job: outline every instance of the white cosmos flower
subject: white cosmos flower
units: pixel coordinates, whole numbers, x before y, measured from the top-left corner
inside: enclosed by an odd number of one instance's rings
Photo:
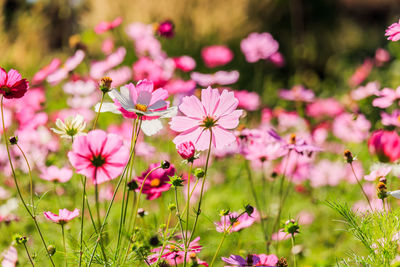
[[[56,119],[56,126],[59,128],[51,128],[51,130],[57,134],[59,134],[62,138],[71,139],[76,136],[87,134],[84,131],[86,127],[86,123],[81,115],[77,115],[75,116],[70,116],[65,119],[64,122],[60,119]]]
[[[136,87],[131,83],[120,88],[120,90],[114,89],[107,94],[114,100],[114,103],[103,103],[100,112],[112,112],[117,114],[121,114],[125,117],[132,118],[142,117],[141,130],[147,135],[153,135],[160,131],[163,127],[160,118],[171,118],[177,114],[177,107],[168,107],[169,103],[164,100],[168,98],[168,92],[161,88],[157,89],[153,91],[154,86],[152,81],[143,80],[138,82]],[[99,113],[100,103],[95,105],[95,111]]]

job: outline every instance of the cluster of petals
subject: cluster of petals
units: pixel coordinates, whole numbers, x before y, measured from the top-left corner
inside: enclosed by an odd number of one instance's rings
[[[175,65],[176,68],[186,72],[192,71],[196,66],[196,62],[192,57],[184,55],[184,56],[177,57],[173,58]]]
[[[343,113],[335,118],[333,124],[332,129],[335,136],[346,142],[350,142],[359,143],[363,141],[368,138],[369,132],[370,127],[371,129],[371,124],[369,120],[362,114],[355,115],[348,113]]]
[[[373,95],[379,94],[380,83],[379,85],[379,83],[375,81],[376,82],[369,82],[367,85],[358,87],[357,89],[351,91],[350,95],[352,99],[358,101],[366,98]]]
[[[242,110],[236,110],[239,101],[234,97],[234,93],[223,90],[221,95],[217,89],[213,89],[209,87],[201,91],[201,101],[195,96],[187,96],[182,99],[179,109],[184,116],[174,116],[170,122],[170,127],[173,131],[181,133],[172,140],[176,145],[190,140],[195,146],[197,150],[202,151],[208,149],[211,140],[214,147],[218,149],[236,141],[235,135],[228,130],[238,127],[239,119],[243,112]]]
[[[107,71],[108,71],[114,67],[118,66],[124,60],[126,53],[126,49],[123,47],[119,47],[115,52],[111,54],[105,59],[104,60],[95,62],[91,64],[90,72],[90,76],[95,79],[99,79],[103,77]]]
[[[212,74],[206,74],[195,72],[191,73],[191,79],[201,86],[205,87],[217,84],[218,85],[227,85],[231,84],[236,83],[239,78],[239,72],[235,70],[233,71],[217,71],[216,73]]]
[[[386,30],[385,35],[385,36],[389,37],[387,39],[391,41],[399,41],[400,39],[400,18],[398,23],[394,23],[389,26]]]
[[[247,61],[253,63],[263,59],[265,60],[269,58],[277,52],[279,48],[279,43],[274,39],[270,33],[265,32],[263,33],[252,33],[246,38],[242,40],[240,45],[241,49],[244,54]]]
[[[75,209],[72,211],[70,211],[66,209],[60,209],[58,215],[51,212],[50,211],[44,212],[44,216],[47,217],[45,218],[59,224],[64,224],[78,216],[79,216],[79,209]]]
[[[400,109],[396,109],[390,114],[385,112],[381,112],[381,121],[384,126],[393,126],[400,127]]]
[[[251,255],[251,254],[246,257],[246,259],[238,255],[231,255],[229,258],[223,257],[222,258],[223,261],[229,264],[230,265],[225,265],[225,267],[238,266],[242,267],[249,266],[255,266],[272,267],[276,267],[278,263],[279,260],[277,256],[272,254],[270,255],[263,254],[255,255]]]
[[[0,94],[1,94],[6,98],[10,99],[23,97],[29,88],[29,84],[27,80],[22,78],[21,74],[17,71],[13,69],[10,69],[8,73],[2,68],[0,68]]]
[[[253,111],[257,110],[260,106],[261,104],[261,100],[259,95],[255,92],[250,92],[245,90],[241,90],[239,91],[234,91],[234,94],[236,98],[237,98],[239,102],[238,107],[249,111]]]
[[[65,63],[60,67],[49,75],[47,76],[47,80],[51,85],[55,85],[62,81],[63,80],[68,77],[68,74],[78,66],[83,60],[85,56],[85,52],[82,50],[77,50],[73,56],[67,59]]]
[[[376,130],[378,131],[374,131],[368,141],[368,147],[371,154],[376,154],[379,160],[383,162],[394,162],[400,158],[400,136],[394,131]]]
[[[393,103],[395,101],[399,99],[400,99],[400,86],[394,90],[390,88],[384,88],[380,91],[376,93],[377,96],[378,97],[373,100],[372,105],[376,107],[382,108],[386,108],[390,107]]]
[[[129,158],[129,150],[124,146],[120,137],[114,134],[108,134],[101,130],[94,130],[85,135],[79,136],[73,141],[72,150],[68,154],[69,161],[78,173],[86,176],[91,179],[94,184],[99,184],[114,179],[121,174]]]
[[[47,77],[60,67],[61,63],[61,60],[57,58],[55,58],[46,66],[41,69],[36,73],[32,79],[32,83],[35,84],[39,84],[44,81]]]

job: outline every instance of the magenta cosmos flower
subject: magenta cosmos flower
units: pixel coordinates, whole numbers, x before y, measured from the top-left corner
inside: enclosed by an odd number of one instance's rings
[[[395,41],[396,41],[400,40],[400,18],[398,23],[394,23],[390,25],[387,29],[385,33],[385,36],[388,36],[388,40]]]
[[[210,87],[203,89],[201,93],[201,102],[196,96],[188,96],[184,97],[178,109],[185,115],[173,117],[170,124],[172,130],[181,133],[172,141],[176,144],[190,141],[195,145],[196,149],[202,151],[208,149],[211,137],[213,146],[218,149],[222,149],[226,146],[236,141],[235,135],[228,130],[236,128],[239,123],[239,119],[242,114],[243,110],[236,110],[239,102],[234,96],[234,92],[229,92],[224,89],[221,95],[217,89],[213,89]]]
[[[177,151],[180,156],[184,159],[193,161],[193,160],[195,156],[195,148],[192,142],[188,141],[190,142],[184,142],[176,146],[177,150]]]
[[[396,131],[392,131],[378,130],[374,131],[368,141],[368,147],[371,154],[376,154],[381,162],[394,162],[400,158],[400,138]]]
[[[75,139],[72,147],[72,151],[68,152],[68,157],[72,165],[77,171],[77,173],[84,175],[92,179],[94,184],[99,184],[113,179],[122,173],[123,169],[127,162],[129,157],[129,152],[127,148],[123,146],[123,142],[119,136],[114,134],[108,134],[101,130],[95,130],[90,132],[85,136],[79,136]]]
[[[29,84],[27,80],[26,79],[22,79],[21,74],[17,71],[13,69],[9,70],[8,74],[3,68],[0,68],[0,94],[1,94],[6,98],[10,99],[15,98],[22,98],[29,88]]]
[[[72,211],[70,211],[66,209],[59,209],[59,215],[53,213],[49,211],[45,212],[44,211],[44,215],[47,219],[59,224],[64,224],[78,216],[79,216],[79,209],[75,209]]]
[[[257,220],[260,218],[258,212],[255,208],[254,211],[252,215],[250,216],[246,213],[245,213],[241,215],[237,212],[233,212],[228,215],[224,216],[222,216],[220,221],[214,223],[218,232],[222,233],[228,230],[229,228],[229,232],[236,232],[249,227]],[[233,219],[236,218],[236,223],[235,221],[230,229],[231,223],[231,219]]]
[[[148,200],[152,200],[157,198],[161,196],[162,192],[168,191],[172,184],[166,183],[170,181],[169,177],[175,175],[175,169],[172,164],[168,169],[164,169],[160,168],[154,171],[149,175],[144,183],[142,193],[146,194]],[[154,163],[149,165],[149,169],[143,172],[141,176],[136,179],[138,183],[139,187],[137,190],[138,192],[145,178],[151,170],[159,166],[161,163]]]

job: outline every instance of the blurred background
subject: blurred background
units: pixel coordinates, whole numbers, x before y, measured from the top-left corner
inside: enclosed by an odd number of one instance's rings
[[[356,68],[368,57],[373,57],[377,48],[381,47],[389,50],[392,55],[400,55],[400,49],[386,41],[384,34],[386,27],[398,20],[400,12],[400,0],[209,0],[136,0],[132,1],[116,0],[0,0],[0,65],[5,68],[13,67],[21,71],[25,76],[30,77],[41,67],[47,64],[55,56],[65,58],[71,55],[70,40],[73,35],[86,45],[89,55],[104,57],[100,49],[101,41],[92,28],[101,21],[110,21],[120,15],[124,20],[119,42],[127,42],[123,28],[133,22],[155,23],[169,18],[175,23],[176,35],[174,39],[162,40],[163,49],[172,57],[187,54],[195,58],[198,63],[198,71],[208,72],[201,64],[200,52],[202,47],[215,44],[226,44],[235,52],[234,60],[225,68],[239,68],[241,75],[237,88],[259,92],[267,104],[273,105],[277,99],[268,97],[270,91],[300,83],[325,96],[337,91],[349,90],[348,80]],[[266,32],[271,33],[280,45],[279,49],[285,58],[286,64],[283,68],[270,67],[266,63],[247,65],[240,48],[240,41],[251,32]],[[400,81],[400,63],[393,65],[386,75],[390,75],[390,82],[397,85]],[[254,84],[254,76],[260,69],[264,77],[259,84]],[[135,61],[135,55],[129,57],[129,52],[126,60]],[[381,84],[388,87],[392,84]]]

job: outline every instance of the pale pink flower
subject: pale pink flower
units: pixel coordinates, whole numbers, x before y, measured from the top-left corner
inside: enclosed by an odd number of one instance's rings
[[[240,90],[242,91],[234,91],[234,94],[237,99],[238,99],[239,103],[238,107],[250,111],[254,111],[258,109],[261,103],[260,96],[255,92],[249,92],[245,90]]]
[[[101,130],[93,130],[85,136],[79,136],[75,139],[72,147],[72,151],[68,152],[68,157],[72,165],[77,171],[77,173],[84,175],[92,179],[94,184],[99,184],[114,179],[122,173],[123,169],[129,158],[129,150],[122,145],[122,141],[120,137],[114,134],[108,134]]]
[[[138,81],[146,79],[153,81],[155,85],[155,87],[163,86],[168,79],[168,78],[161,65],[157,62],[151,59],[146,57],[142,57],[137,61],[133,64],[133,79],[134,81]]]
[[[358,101],[368,97],[379,93],[380,83],[375,81],[376,82],[370,82],[366,85],[365,86],[361,86],[354,90],[352,90],[350,94],[352,99]]]
[[[50,220],[54,222],[62,225],[79,216],[79,209],[75,209],[72,211],[70,211],[66,209],[59,209],[59,215],[53,213],[49,211],[45,212],[44,213],[44,217],[45,215],[46,219]]]
[[[91,64],[90,72],[90,76],[95,79],[101,79],[104,75],[106,72],[122,63],[125,57],[126,53],[126,49],[123,47],[119,47],[115,52],[111,54],[104,60],[95,62]]]
[[[201,52],[201,55],[205,64],[208,68],[213,68],[218,66],[222,66],[230,62],[233,58],[233,52],[227,47],[223,45],[214,45],[212,46],[204,47]]]
[[[378,67],[381,66],[390,60],[390,56],[389,52],[385,49],[381,48],[378,48],[375,53],[375,62]]]
[[[114,48],[114,42],[112,38],[108,38],[103,41],[102,46],[101,48],[104,54],[106,55],[110,55],[112,52]]]
[[[192,71],[196,66],[196,62],[192,57],[188,56],[184,55],[186,56],[182,56],[173,58],[176,68],[186,72]]]
[[[372,103],[373,106],[381,108],[386,108],[391,106],[395,100],[399,99],[400,97],[400,86],[394,90],[390,88],[384,88],[380,91],[375,94],[379,97],[375,99],[374,99]]]
[[[154,26],[151,24],[136,23],[132,23],[125,29],[128,35],[135,43],[135,50],[139,57],[145,56],[147,53],[150,57],[155,58],[164,57],[165,53],[161,49],[161,45],[159,41],[155,38],[154,33]]]
[[[217,71],[216,73],[212,74],[204,74],[196,72],[191,73],[191,79],[193,80],[201,86],[205,86],[218,85],[227,85],[231,84],[236,83],[239,77],[239,72],[237,71],[229,71],[231,72],[223,71]]]
[[[76,68],[83,60],[85,56],[85,52],[82,50],[77,50],[73,56],[67,59],[65,63],[59,68],[47,77],[47,81],[52,85],[56,85],[64,79],[68,77],[69,72],[70,72]]]
[[[388,40],[395,41],[396,41],[400,40],[400,18],[398,23],[394,23],[392,24],[386,29],[385,36],[388,36]]]
[[[400,110],[398,109],[395,110],[391,113],[393,114],[384,113],[386,112],[381,112],[381,121],[383,125],[388,126],[393,126],[400,127]]]
[[[112,81],[112,86],[114,87],[118,87],[124,84],[125,84],[132,79],[132,72],[131,68],[127,66],[124,66],[117,69],[111,70],[109,71],[104,75],[111,78],[113,82]]]
[[[343,167],[343,162],[332,162],[326,159],[324,159],[318,162],[319,163],[314,164],[309,176],[311,186],[315,188],[316,187],[327,186],[337,186],[346,174],[346,170]]]
[[[68,94],[73,95],[88,95],[92,94],[96,91],[97,87],[97,85],[95,81],[91,80],[83,80],[79,79],[77,80],[72,80],[68,82],[63,85],[63,91]]]
[[[104,22],[106,21],[100,22],[100,23],[96,25],[95,29],[94,29],[97,34],[100,34],[112,29],[116,28],[118,26],[122,23],[122,19],[121,17],[117,17],[117,18],[110,22]]]
[[[307,105],[306,110],[307,115],[316,118],[320,118],[325,116],[330,117],[334,117],[344,112],[344,108],[343,107],[338,101],[333,98],[328,98],[326,99],[319,99]]]
[[[335,118],[333,124],[332,128],[333,130],[333,134],[337,137],[346,142],[350,142],[359,143],[368,138],[369,134],[369,129],[371,128],[371,124],[369,120],[367,120],[363,114],[354,115],[349,113],[343,113]]]
[[[32,83],[34,84],[38,84],[45,80],[46,78],[56,70],[58,69],[61,64],[61,60],[57,58],[54,58],[50,63],[50,64],[44,67],[37,72],[32,79]]]
[[[311,102],[314,98],[314,94],[312,90],[307,89],[303,86],[299,85],[295,85],[289,90],[287,90],[283,89],[279,90],[279,96],[283,99],[284,99],[292,101]]]
[[[314,221],[315,217],[313,213],[306,211],[302,211],[298,213],[297,218],[298,218],[297,220],[300,225],[308,225],[312,223]]]
[[[279,259],[276,255],[270,254],[272,255],[261,254],[256,255],[258,256],[260,260],[255,266],[268,267],[273,267],[277,266]]]
[[[354,205],[353,204],[352,210],[357,213],[365,213],[370,212],[383,211],[384,209],[383,204],[382,206],[382,201],[381,199],[373,198],[375,199],[370,199],[370,203],[372,207],[372,211],[368,203],[364,200],[357,201]]]
[[[0,258],[2,258],[1,265],[3,267],[13,267],[17,266],[18,259],[18,255],[17,250],[14,246],[10,246],[9,248],[1,253],[1,257]]]
[[[279,47],[279,43],[273,38],[271,34],[266,32],[264,33],[252,33],[246,38],[242,40],[240,45],[241,49],[245,56],[247,61],[251,63],[256,62],[261,59],[267,59],[277,52]]]
[[[64,183],[70,180],[73,174],[72,170],[66,167],[60,168],[59,168],[55,166],[50,166],[47,168],[42,168],[41,172],[40,177],[41,178],[45,180],[57,182]]]
[[[171,79],[165,84],[163,88],[168,91],[169,94],[189,94],[193,93],[196,87],[196,82],[195,82],[192,80],[185,81],[180,79]]]
[[[221,95],[217,89],[213,89],[210,87],[201,91],[201,102],[196,96],[190,96],[184,97],[178,109],[186,116],[177,116],[172,118],[170,125],[172,130],[180,133],[173,141],[176,145],[187,141],[191,141],[195,145],[196,149],[202,151],[208,149],[211,137],[213,146],[220,149],[236,140],[235,134],[227,130],[236,128],[239,123],[239,119],[242,114],[243,110],[235,110],[238,105],[238,100],[234,97],[234,93],[223,90]],[[212,137],[210,136],[212,132]]]
[[[391,167],[381,167],[373,171],[368,175],[365,175],[364,178],[365,180],[370,181],[376,181],[376,180],[381,178],[384,177],[389,174],[392,169]]]
[[[271,240],[276,241],[281,241],[286,240],[291,238],[291,235],[285,232],[284,233],[284,229],[280,229],[278,232],[274,233],[272,233],[271,238]],[[296,234],[297,233],[293,234],[296,235]]]

